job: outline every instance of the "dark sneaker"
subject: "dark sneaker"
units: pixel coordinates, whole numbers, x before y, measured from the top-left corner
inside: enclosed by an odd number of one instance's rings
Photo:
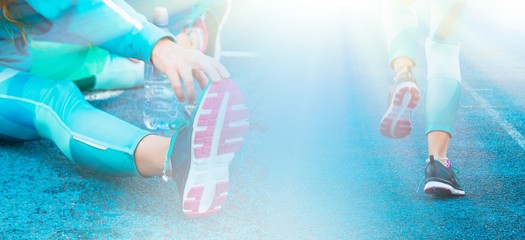
[[[460,186],[449,162],[446,167],[440,162],[434,160],[434,156],[430,155],[425,171],[424,191],[425,193],[440,196],[458,196],[465,195],[465,192]]]
[[[230,79],[224,79],[219,82],[211,82],[204,91],[202,99],[193,111],[190,123],[186,127],[182,126],[179,135],[173,138],[168,155],[171,161],[172,173],[177,185],[182,201],[183,213],[190,218],[203,217],[208,216],[220,210],[228,195],[229,179],[229,165],[234,156],[235,152],[239,150],[249,129],[248,121],[249,113],[244,103],[244,98],[237,86]]]
[[[410,68],[407,67],[406,71],[401,72],[394,78],[395,82],[390,92],[388,109],[381,119],[380,130],[383,135],[389,138],[404,138],[408,136],[412,130],[411,117],[411,113],[418,103],[420,98],[420,93]]]

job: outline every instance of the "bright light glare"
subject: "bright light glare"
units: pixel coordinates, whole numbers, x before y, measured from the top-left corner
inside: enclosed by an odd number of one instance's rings
[[[325,0],[321,1],[295,0],[260,0],[258,4],[279,8],[287,9],[293,17],[299,16],[308,17],[333,17],[340,13],[359,14],[365,9],[372,7],[380,7],[381,0]]]
[[[525,24],[525,18],[523,14],[525,11],[525,2],[521,1],[507,0],[501,1],[470,1],[469,10],[468,8],[469,15],[478,18],[480,24],[485,25],[496,25],[504,28],[510,30],[517,30],[522,31]]]

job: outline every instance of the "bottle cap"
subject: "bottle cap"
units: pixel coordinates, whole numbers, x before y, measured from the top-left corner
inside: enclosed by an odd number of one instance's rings
[[[161,27],[167,26],[169,23],[169,18],[168,9],[165,7],[156,7],[153,19],[153,23],[158,26]]]

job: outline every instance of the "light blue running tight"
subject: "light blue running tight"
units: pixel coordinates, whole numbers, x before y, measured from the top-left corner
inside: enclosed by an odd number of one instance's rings
[[[85,89],[103,89],[126,88],[142,85],[143,66],[109,52],[142,59],[149,60],[149,55],[143,51],[152,47],[147,44],[152,44],[167,34],[162,31],[161,35],[150,23],[145,22],[145,18],[135,13],[122,0],[117,7],[107,7],[105,3],[85,3],[73,8],[74,2],[63,3],[77,12],[59,12],[55,5],[37,1],[33,1],[31,7],[53,20],[67,19],[67,21],[54,21],[53,26],[63,24],[79,36],[96,43],[103,44],[108,51],[97,47],[48,41],[44,36],[38,41],[31,41],[30,46],[24,46],[17,35],[1,34],[4,29],[0,26],[0,35],[14,37],[17,43],[6,38],[1,38],[0,65],[0,140],[31,140],[43,138],[52,140],[65,156],[75,163],[98,172],[121,175],[138,175],[134,160],[134,153],[139,142],[150,133],[95,108],[85,101],[78,87]],[[101,42],[91,36],[87,23],[98,27],[97,23],[115,22],[114,31],[120,34],[127,32],[131,34],[132,27],[127,19],[121,19],[120,14],[115,14],[112,8],[125,9],[145,31],[144,35],[123,36],[122,39],[114,39],[108,42]],[[205,12],[210,13],[207,8],[211,3],[224,4],[226,0],[213,0],[199,1],[187,0],[187,7],[199,2],[199,8],[193,7],[189,10],[192,15],[199,16]],[[35,27],[43,22],[41,15],[29,11],[24,17],[32,19]],[[90,14],[106,17],[93,19],[87,18]],[[151,3],[146,3],[145,8],[153,10]],[[26,8],[31,9],[24,1],[19,3]],[[163,1],[174,6],[181,3]],[[37,37],[42,33],[36,32],[33,36]],[[114,18],[109,19],[102,12]],[[60,13],[68,17],[58,17]],[[56,5],[63,4],[55,1]],[[41,32],[47,29],[42,27]]]
[[[66,156],[75,163],[98,172],[120,175],[138,175],[134,161],[134,152],[140,140],[150,133],[95,108],[85,101],[83,96],[73,82],[49,80],[29,73],[16,71],[12,69],[0,67],[0,139],[9,140],[31,140],[43,138],[52,140],[62,152]]]
[[[426,55],[428,68],[426,100],[426,132],[443,131],[451,134],[459,103],[461,78],[459,62],[460,40],[460,32],[459,27],[466,0],[429,0],[431,8],[429,34],[426,41]],[[400,57],[406,57],[416,63],[416,52],[418,44],[418,23],[415,8],[415,0],[383,0],[383,23],[391,62]]]

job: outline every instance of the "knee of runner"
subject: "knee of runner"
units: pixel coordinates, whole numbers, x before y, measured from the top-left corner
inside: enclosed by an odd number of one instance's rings
[[[76,85],[72,81],[68,81],[64,80],[65,81],[55,81],[49,89],[46,95],[44,103],[48,105],[58,113],[63,111],[65,109],[70,109],[68,108],[75,105],[79,103],[77,102],[85,101],[84,97]]]

